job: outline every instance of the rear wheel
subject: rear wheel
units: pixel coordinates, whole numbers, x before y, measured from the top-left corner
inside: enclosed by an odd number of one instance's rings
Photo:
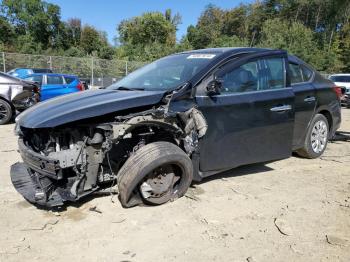
[[[0,125],[6,124],[7,123],[11,120],[13,113],[13,111],[11,106],[7,101],[0,99]]]
[[[168,142],[156,142],[144,146],[128,159],[119,172],[118,177],[119,196],[123,207],[130,207],[142,203],[153,205],[158,205],[163,204],[173,199],[179,198],[185,194],[192,180],[193,174],[193,167],[190,158],[177,146]]]
[[[329,126],[327,118],[321,114],[317,114],[312,121],[307,133],[303,148],[297,151],[300,156],[312,159],[321,156],[327,147],[329,130]]]

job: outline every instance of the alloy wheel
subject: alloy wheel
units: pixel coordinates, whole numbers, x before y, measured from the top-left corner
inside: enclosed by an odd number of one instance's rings
[[[328,133],[328,129],[327,124],[322,120],[318,120],[313,127],[311,134],[311,143],[312,149],[315,153],[319,154],[320,153],[324,150],[327,143]]]
[[[3,118],[7,118],[8,114],[10,113],[6,107],[5,106],[5,105],[0,102],[0,120],[5,119]]]

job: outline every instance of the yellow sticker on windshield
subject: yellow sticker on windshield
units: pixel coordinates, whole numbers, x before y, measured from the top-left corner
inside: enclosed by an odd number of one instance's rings
[[[215,57],[217,55],[213,54],[193,54],[189,56],[188,55],[187,59],[211,59]]]

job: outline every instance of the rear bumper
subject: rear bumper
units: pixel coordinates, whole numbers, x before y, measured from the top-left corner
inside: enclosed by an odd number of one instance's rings
[[[340,128],[342,119],[341,114],[341,104],[339,100],[333,100],[328,106],[319,108],[318,112],[320,112],[323,110],[329,111],[331,119],[330,125],[329,139],[332,139],[335,135],[336,131]]]
[[[21,98],[21,97],[12,99],[12,102],[14,106],[17,110],[22,111],[29,108],[30,107],[36,104],[40,101],[40,94],[38,93],[36,93],[31,96],[32,97],[27,97]]]

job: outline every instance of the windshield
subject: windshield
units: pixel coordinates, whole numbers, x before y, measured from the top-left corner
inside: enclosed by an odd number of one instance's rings
[[[341,82],[348,83],[346,82],[350,83],[350,76],[345,76],[345,75],[343,76],[331,76],[330,79],[331,80],[334,82]]]
[[[125,89],[148,90],[171,90],[187,82],[197,73],[207,65],[216,56],[213,54],[180,54],[163,58],[145,66],[135,71],[109,87],[109,89]]]

